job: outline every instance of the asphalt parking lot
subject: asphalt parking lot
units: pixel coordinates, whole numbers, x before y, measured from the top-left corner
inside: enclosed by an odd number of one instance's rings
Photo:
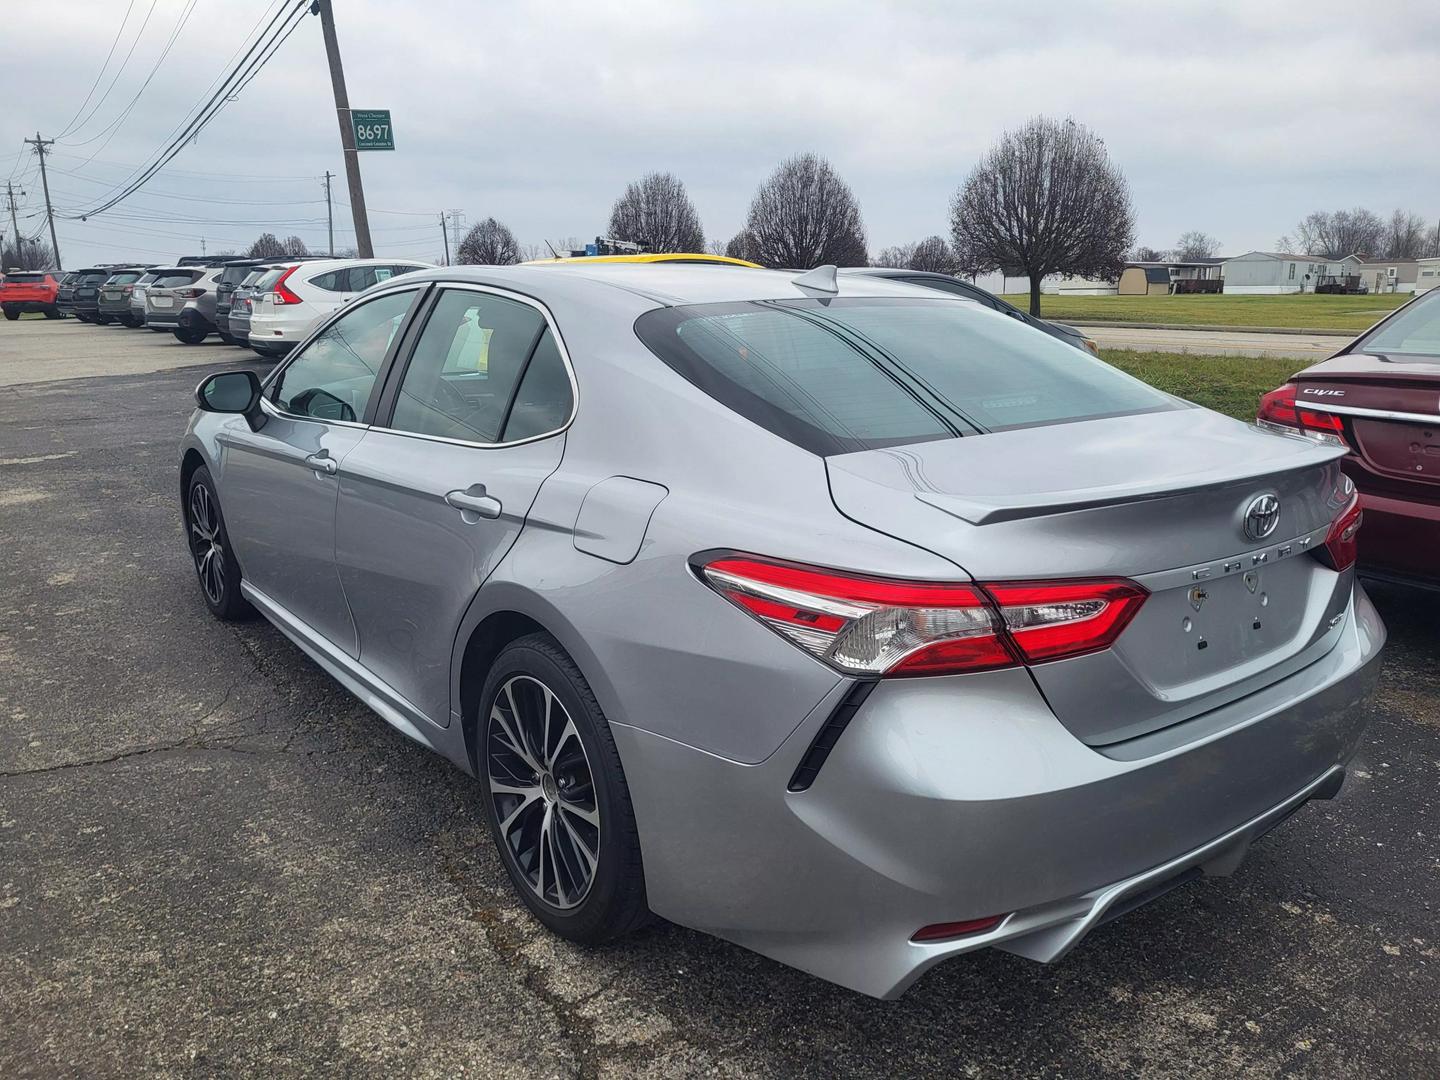
[[[208,617],[179,530],[175,449],[198,373],[177,363],[235,364],[249,355],[214,343],[192,348],[140,331],[25,320],[0,326],[0,1077],[397,1075],[515,1077],[1152,1076],[1435,1076],[1440,1058],[1440,628],[1433,599],[1379,587],[1371,590],[1393,635],[1370,734],[1337,801],[1312,804],[1257,846],[1234,877],[1202,880],[1097,931],[1060,964],[1045,968],[1006,954],[976,954],[933,970],[900,1002],[874,1002],[695,932],[660,924],[619,945],[588,952],[557,941],[526,916],[492,851],[472,781],[375,718],[263,621],[227,626]]]

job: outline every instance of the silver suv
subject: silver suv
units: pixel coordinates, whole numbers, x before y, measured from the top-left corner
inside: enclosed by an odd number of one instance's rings
[[[208,335],[217,331],[215,320],[217,287],[224,270],[219,267],[184,266],[154,270],[156,276],[146,287],[145,323],[151,330],[169,330],[183,343],[192,345],[201,343]]]

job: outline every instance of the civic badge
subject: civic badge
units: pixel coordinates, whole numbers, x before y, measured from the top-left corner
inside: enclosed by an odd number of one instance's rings
[[[1259,578],[1258,572],[1253,571],[1246,571],[1243,576],[1244,583],[1249,592],[1253,594],[1257,591]]]
[[[1197,612],[1200,611],[1204,603],[1208,598],[1208,592],[1204,587],[1196,585],[1189,590],[1188,597],[1191,605]]]
[[[1278,497],[1272,493],[1265,493],[1252,499],[1245,509],[1243,517],[1243,531],[1245,536],[1252,541],[1263,540],[1274,532],[1279,522],[1280,505]]]

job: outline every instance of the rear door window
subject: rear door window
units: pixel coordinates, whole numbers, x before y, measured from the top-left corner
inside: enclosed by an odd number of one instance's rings
[[[638,336],[667,364],[709,395],[770,431],[815,453],[828,454],[1183,407],[1150,386],[1015,320],[997,319],[976,305],[944,299],[886,297],[771,301],[656,309],[636,322]]]

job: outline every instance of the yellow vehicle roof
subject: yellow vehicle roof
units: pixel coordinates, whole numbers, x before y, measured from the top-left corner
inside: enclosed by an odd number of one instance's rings
[[[741,266],[751,268],[763,268],[757,263],[725,256],[702,253],[664,253],[662,254],[631,254],[561,257],[531,261],[528,265],[547,264],[595,263],[710,263]]]

